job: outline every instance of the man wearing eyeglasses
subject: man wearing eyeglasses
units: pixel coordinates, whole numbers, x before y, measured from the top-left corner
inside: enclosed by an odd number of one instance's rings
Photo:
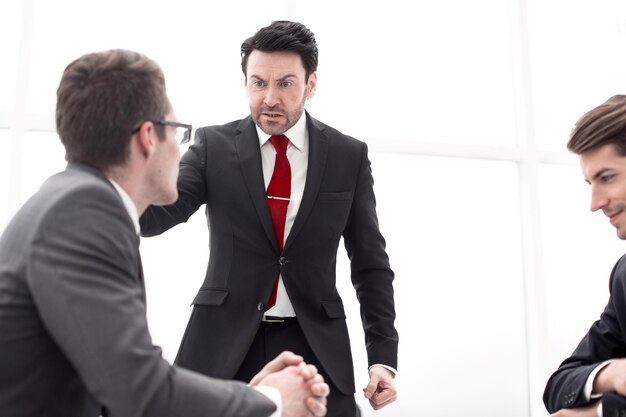
[[[146,319],[145,293],[139,250],[139,215],[150,205],[176,202],[179,149],[178,140],[189,141],[191,126],[178,122],[166,94],[164,78],[158,64],[132,51],[114,50],[84,55],[66,67],[57,92],[56,118],[58,134],[66,150],[67,169],[49,178],[8,224],[0,239],[0,414],[4,417],[69,417],[73,416],[152,417],[297,417],[324,416],[328,387],[312,365],[305,364],[299,356],[283,351],[247,383],[214,379],[169,364],[161,356],[161,349],[152,344]]]
[[[222,126],[203,127],[196,132],[195,142],[182,157],[178,185],[179,197],[175,204],[164,207],[149,207],[141,220],[142,234],[146,236],[158,234],[188,219],[201,205],[206,204],[210,235],[210,258],[205,279],[193,302],[193,311],[176,360],[179,364],[209,375],[246,380],[260,369],[267,358],[284,349],[300,354],[308,362],[316,365],[331,387],[328,403],[328,416],[352,417],[356,415],[354,371],[343,303],[336,288],[335,266],[339,242],[343,238],[351,263],[353,284],[359,299],[368,355],[370,380],[364,392],[372,407],[378,410],[397,399],[394,381],[397,365],[398,336],[394,326],[393,274],[378,225],[370,164],[366,145],[318,121],[304,111],[305,102],[316,92],[318,51],[313,33],[300,23],[280,21],[261,29],[242,44],[242,65],[251,113],[248,117]]]

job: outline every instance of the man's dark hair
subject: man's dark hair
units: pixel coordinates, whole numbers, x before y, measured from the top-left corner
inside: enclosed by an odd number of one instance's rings
[[[253,50],[257,50],[265,52],[270,52],[287,51],[294,52],[299,54],[306,72],[305,81],[308,81],[310,75],[317,70],[318,60],[318,50],[314,34],[302,24],[297,22],[283,21],[274,21],[270,25],[260,29],[251,37],[245,40],[241,46],[242,66],[242,70],[245,77],[247,74],[247,65],[249,56]]]
[[[626,95],[615,95],[602,104],[583,115],[577,122],[572,131],[567,145],[567,149],[574,153],[579,155],[608,144],[613,144],[618,154],[622,156],[626,156]]]
[[[70,63],[65,69],[57,92],[56,121],[57,131],[66,151],[66,160],[84,162],[103,169],[125,162],[129,151],[131,132],[143,122],[149,120],[162,119],[171,109],[166,92],[164,76],[158,64],[140,53],[124,50],[111,50],[87,54]],[[164,132],[161,126],[155,126],[158,136],[164,139]]]

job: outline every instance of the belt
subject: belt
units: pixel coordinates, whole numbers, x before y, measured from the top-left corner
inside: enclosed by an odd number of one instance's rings
[[[262,321],[264,322],[275,323],[281,323],[296,320],[296,317],[286,317],[268,316],[264,316]]]

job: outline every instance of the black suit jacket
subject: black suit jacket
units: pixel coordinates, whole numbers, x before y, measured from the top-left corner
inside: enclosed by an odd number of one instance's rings
[[[82,164],[70,164],[66,170],[50,178],[13,218],[0,238],[0,416],[45,417],[99,416],[103,407],[114,417],[202,416],[261,417],[270,415],[275,407],[269,399],[240,383],[214,380],[170,365],[161,357],[161,350],[152,344],[147,325],[143,281],[138,250],[138,238],[131,220],[116,190],[100,171]]]
[[[571,356],[562,363],[558,369],[550,378],[544,392],[544,403],[548,411],[552,413],[562,408],[572,408],[588,405],[583,393],[585,383],[593,369],[606,360],[626,357],[626,256],[623,256],[614,267],[610,277],[610,298],[599,320],[594,323]],[[605,417],[626,415],[626,399],[616,394],[604,395],[603,402],[603,413]]]
[[[204,373],[220,377],[233,377],[238,370],[260,324],[276,275],[280,272],[301,326],[309,344],[339,389],[346,394],[354,393],[354,375],[344,307],[336,288],[336,259],[339,242],[342,236],[351,262],[352,280],[360,304],[369,362],[397,367],[397,333],[394,327],[393,275],[385,249],[385,241],[379,230],[370,164],[365,144],[315,120],[306,114],[309,137],[309,157],[306,183],[300,207],[282,253],[278,249],[267,204],[258,137],[251,117],[224,125],[200,128],[196,133],[195,143],[180,160],[179,200],[173,206],[149,208],[141,219],[142,233],[147,236],[157,234],[189,218],[202,204],[206,203],[210,240],[210,257],[205,279],[193,302],[194,308],[177,357],[177,363]]]

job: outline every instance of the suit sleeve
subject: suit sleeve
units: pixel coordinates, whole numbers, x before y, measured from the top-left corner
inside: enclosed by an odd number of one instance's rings
[[[610,295],[608,303],[599,320],[595,322],[570,357],[564,360],[548,381],[544,393],[543,400],[548,411],[552,413],[562,408],[575,408],[589,404],[584,395],[584,386],[590,374],[598,365],[607,360],[626,356],[626,346],[624,338],[624,319],[626,312],[626,257],[622,257],[612,271],[609,285]]]
[[[42,223],[28,255],[28,282],[45,327],[75,369],[93,397],[114,416],[228,416],[269,416],[275,407],[271,401],[243,384],[206,378],[172,366],[161,357],[161,349],[153,345],[148,329],[143,289],[139,271],[138,240],[131,223],[116,194],[92,187],[78,190],[59,202]]]
[[[397,370],[398,335],[394,326],[395,314],[393,282],[394,274],[390,267],[388,256],[385,249],[387,243],[380,232],[376,210],[376,202],[373,186],[373,180],[370,162],[368,158],[367,146],[363,143],[361,162],[353,204],[344,234],[344,242],[351,264],[352,281],[360,304],[360,311],[365,335],[369,366],[376,364],[385,364]]]
[[[179,174],[177,182],[178,198],[174,204],[163,206],[150,206],[143,214],[140,219],[141,234],[146,237],[158,235],[178,224],[187,221],[207,199],[206,188],[206,144],[204,128],[196,131],[194,144],[182,156],[179,168]]]

